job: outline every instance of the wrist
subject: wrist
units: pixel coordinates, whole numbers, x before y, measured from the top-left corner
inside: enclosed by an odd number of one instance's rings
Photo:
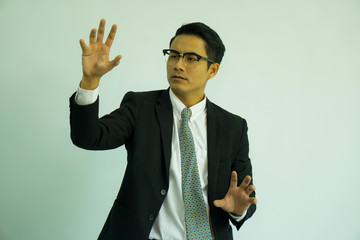
[[[231,214],[237,217],[239,217],[243,216],[246,211],[241,213],[230,212]]]
[[[82,89],[89,90],[93,90],[97,88],[99,84],[100,80],[100,77],[94,77],[94,78],[83,76],[81,82],[80,81],[80,86]]]

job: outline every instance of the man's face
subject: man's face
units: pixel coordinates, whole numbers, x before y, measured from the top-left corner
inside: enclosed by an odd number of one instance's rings
[[[219,66],[217,63],[211,65],[209,69],[207,61],[201,60],[197,63],[195,67],[191,68],[189,66],[185,66],[181,56],[179,60],[176,64],[171,65],[167,63],[167,75],[168,81],[172,90],[177,96],[186,97],[193,97],[202,99],[204,95],[204,91],[207,81],[216,75]],[[181,34],[177,36],[171,44],[170,48],[177,51],[182,54],[188,52],[192,52],[196,53],[201,56],[208,58],[205,48],[205,41],[198,36]]]

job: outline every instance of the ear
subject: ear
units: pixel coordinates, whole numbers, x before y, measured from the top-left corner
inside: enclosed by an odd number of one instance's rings
[[[214,63],[212,64],[211,64],[208,70],[208,80],[209,80],[215,76],[216,76],[217,73],[219,69],[219,65],[218,63]]]

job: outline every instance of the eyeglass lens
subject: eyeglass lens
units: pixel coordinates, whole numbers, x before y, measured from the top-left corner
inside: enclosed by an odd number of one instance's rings
[[[197,55],[185,53],[182,58],[183,62],[185,66],[195,66],[199,61],[199,59]],[[165,55],[165,60],[168,64],[173,65],[175,65],[181,57],[179,53],[173,52],[167,52]]]

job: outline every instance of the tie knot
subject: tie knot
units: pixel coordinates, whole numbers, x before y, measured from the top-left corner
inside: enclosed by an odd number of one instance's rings
[[[185,122],[189,121],[189,120],[191,117],[192,113],[190,109],[188,108],[184,108],[181,113],[181,119],[187,121]]]

